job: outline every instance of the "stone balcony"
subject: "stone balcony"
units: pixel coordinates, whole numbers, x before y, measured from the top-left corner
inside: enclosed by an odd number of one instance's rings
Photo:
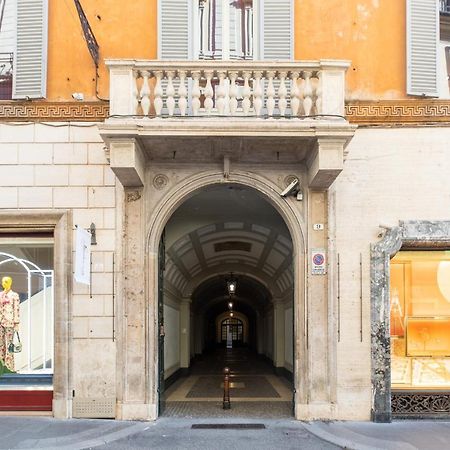
[[[344,115],[345,72],[351,63],[345,61],[327,60],[313,61],[181,61],[107,60],[110,71],[110,116],[99,129],[110,151],[112,168],[125,185],[143,185],[142,171],[135,167],[127,170],[125,166],[140,161],[145,165],[146,159],[168,161],[176,156],[178,162],[215,161],[225,157],[246,162],[262,162],[283,161],[289,164],[305,164],[310,168],[309,185],[318,188],[328,187],[342,169],[345,148],[354,133],[355,128],[346,121]]]

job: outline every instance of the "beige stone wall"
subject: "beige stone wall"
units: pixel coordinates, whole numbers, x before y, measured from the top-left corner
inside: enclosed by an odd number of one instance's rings
[[[87,228],[93,221],[97,228],[97,246],[92,246],[92,298],[88,287],[76,283],[69,276],[69,323],[71,390],[75,390],[75,398],[116,398],[116,347],[113,338],[113,256],[116,249],[116,181],[105,157],[104,146],[95,124],[82,124],[52,123],[51,125],[37,124],[0,124],[0,210],[30,210],[34,213],[68,209],[72,218],[73,248],[75,243],[75,225]],[[55,371],[67,369],[55,366]],[[55,298],[56,302],[63,300]]]
[[[377,241],[383,229],[378,225],[395,226],[401,220],[448,220],[450,212],[450,161],[449,154],[450,128],[431,128],[387,129],[374,128],[358,130],[348,148],[349,153],[342,172],[331,188],[329,194],[330,220],[336,220],[336,250],[340,259],[340,341],[337,346],[337,415],[339,419],[353,419],[366,420],[370,419],[371,396],[370,285],[370,244]],[[360,329],[361,292],[360,253],[362,257],[362,341]]]

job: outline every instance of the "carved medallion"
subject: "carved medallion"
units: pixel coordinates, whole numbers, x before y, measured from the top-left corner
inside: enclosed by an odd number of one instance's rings
[[[155,176],[153,180],[153,185],[157,190],[161,190],[167,186],[169,181],[168,177],[166,175],[162,174],[159,174]]]

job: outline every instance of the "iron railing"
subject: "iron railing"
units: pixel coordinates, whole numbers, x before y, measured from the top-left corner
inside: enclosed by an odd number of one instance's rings
[[[0,53],[0,100],[10,100],[12,97],[12,92],[13,70],[13,53]]]
[[[440,11],[441,13],[450,14],[450,0],[440,0]]]

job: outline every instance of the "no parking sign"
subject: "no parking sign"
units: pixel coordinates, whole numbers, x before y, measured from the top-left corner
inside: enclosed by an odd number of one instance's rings
[[[312,249],[311,252],[311,273],[314,275],[319,275],[326,274],[326,256],[325,249]]]

